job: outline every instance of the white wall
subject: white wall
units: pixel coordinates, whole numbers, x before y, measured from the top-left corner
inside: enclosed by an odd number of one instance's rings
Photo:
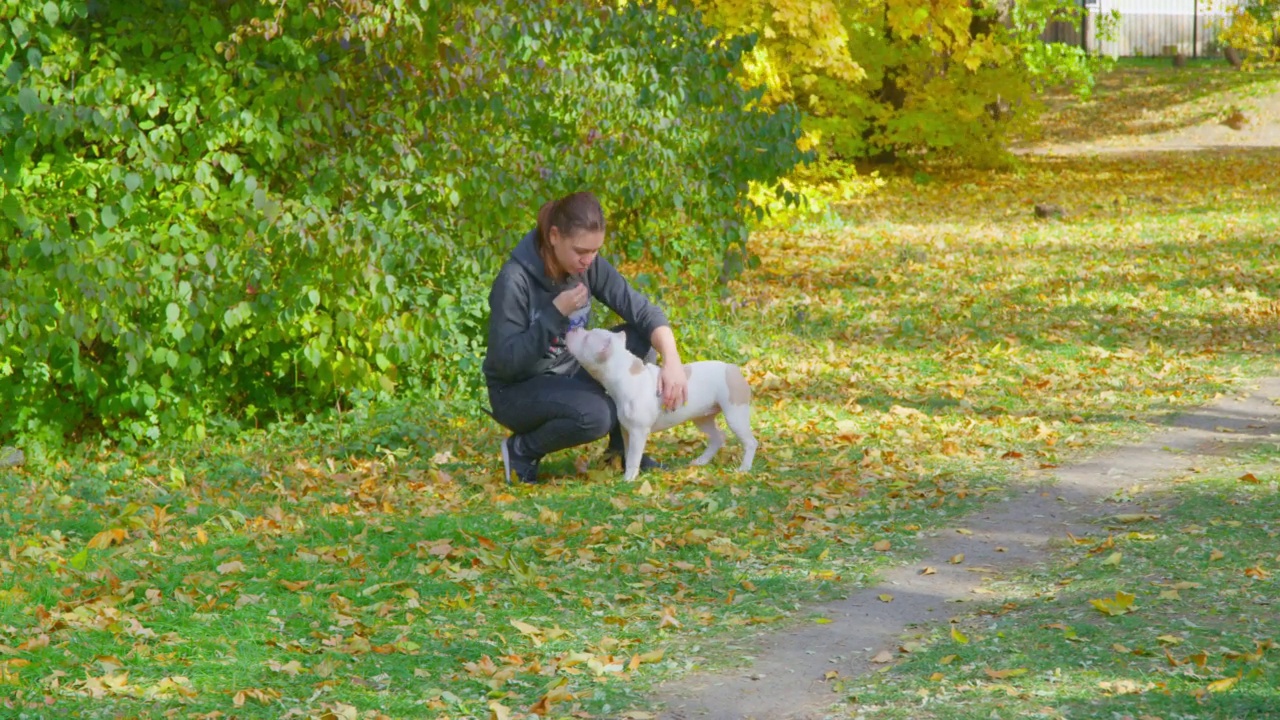
[[[1206,56],[1212,51],[1215,38],[1229,18],[1231,10],[1246,0],[1199,0],[1197,5],[1196,0],[1098,0],[1089,4],[1088,44],[1090,51],[1111,56],[1157,56],[1169,54],[1170,49],[1190,57]],[[1107,16],[1114,10],[1120,12],[1121,17],[1112,39],[1105,41],[1098,40],[1097,26],[1098,18]]]

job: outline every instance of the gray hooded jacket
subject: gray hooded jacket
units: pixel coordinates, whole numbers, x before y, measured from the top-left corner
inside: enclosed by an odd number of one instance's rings
[[[548,277],[544,263],[537,250],[537,233],[535,229],[523,237],[499,272],[489,295],[490,314],[487,351],[482,368],[489,386],[515,383],[543,373],[570,374],[578,369],[578,363],[567,351],[563,338],[571,328],[589,326],[591,304],[567,317],[556,308],[553,301],[558,294],[580,282],[587,283],[591,300],[600,300],[647,339],[656,328],[669,324],[665,314],[632,287],[608,261],[598,255],[583,276],[572,276],[557,284]]]

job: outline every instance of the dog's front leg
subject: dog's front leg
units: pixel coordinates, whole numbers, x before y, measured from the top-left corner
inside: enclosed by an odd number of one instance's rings
[[[624,429],[625,445],[625,469],[624,480],[629,482],[635,480],[638,476],[645,446],[649,432],[646,427],[632,427]]]

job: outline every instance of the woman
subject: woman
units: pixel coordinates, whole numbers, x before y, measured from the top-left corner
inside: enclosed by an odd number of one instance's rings
[[[538,463],[545,455],[610,435],[606,458],[623,455],[623,442],[614,402],[565,349],[564,337],[570,329],[589,325],[592,300],[597,299],[621,317],[629,351],[651,361],[653,349],[663,358],[658,389],[667,408],[677,408],[687,400],[687,381],[673,334],[664,313],[635,290],[599,252],[605,237],[605,222],[599,202],[590,192],[580,192],[543,205],[538,215],[537,227],[521,239],[495,280],[489,296],[490,312],[487,353],[483,365],[494,418],[513,433],[501,446],[505,478],[527,483],[538,483]],[[658,465],[646,456],[641,464],[644,470]]]

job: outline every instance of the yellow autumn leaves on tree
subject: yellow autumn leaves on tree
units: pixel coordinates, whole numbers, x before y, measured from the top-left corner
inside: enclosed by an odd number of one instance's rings
[[[1001,155],[1008,134],[1029,124],[1037,116],[1033,88],[1046,82],[1089,83],[1088,59],[1075,47],[1046,45],[1038,38],[1049,18],[1066,18],[1078,10],[1068,3],[1048,2],[1016,10],[1006,0],[861,0],[839,4],[830,0],[691,0],[707,22],[728,36],[754,35],[758,41],[741,63],[742,82],[765,89],[760,102],[771,107],[791,102],[806,115],[801,149],[815,149],[827,157],[897,156],[920,151],[943,151],[972,159]]]

